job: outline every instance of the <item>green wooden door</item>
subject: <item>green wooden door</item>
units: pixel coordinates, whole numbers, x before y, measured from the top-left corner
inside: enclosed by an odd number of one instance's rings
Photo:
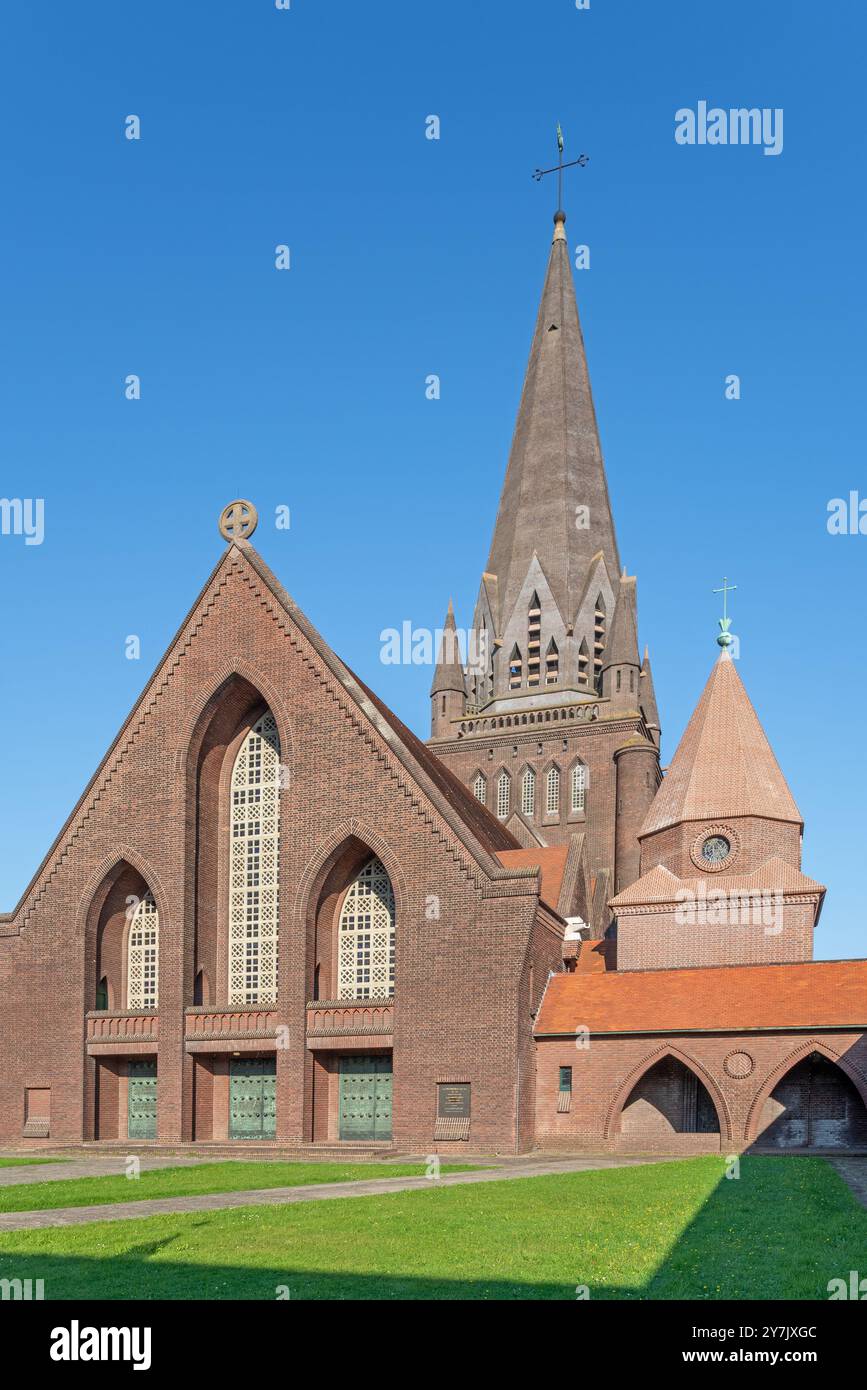
[[[129,1062],[128,1081],[128,1138],[155,1139],[157,1135],[157,1069],[155,1061]]]
[[[264,1139],[276,1137],[276,1063],[273,1059],[246,1059],[232,1060],[230,1064],[230,1112],[229,1137],[235,1139]]]
[[[373,1055],[346,1056],[340,1059],[340,1105],[339,1138],[349,1140],[390,1140],[392,1136],[392,1060],[390,1056]]]

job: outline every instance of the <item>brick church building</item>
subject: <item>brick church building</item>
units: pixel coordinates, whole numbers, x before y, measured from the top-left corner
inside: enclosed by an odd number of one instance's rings
[[[722,624],[721,651],[666,775],[660,769],[661,732],[649,657],[639,651],[636,582],[620,565],[562,215],[558,213],[510,458],[472,625],[472,649],[461,652],[450,605],[431,690],[431,738],[422,743],[338,657],[252,548],[253,509],[236,503],[223,514],[227,546],[142,695],[12,914],[1,915],[0,1143],[21,1147],[104,1144],[455,1153],[541,1149],[682,1152],[867,1147],[867,961],[812,962],[824,888],[800,871],[802,820],[742,683]]]

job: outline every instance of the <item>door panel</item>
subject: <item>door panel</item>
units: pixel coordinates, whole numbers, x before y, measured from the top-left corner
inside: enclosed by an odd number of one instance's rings
[[[375,1055],[344,1056],[340,1060],[340,1083],[339,1138],[349,1140],[390,1140],[392,1136],[392,1060],[390,1056]]]
[[[155,1061],[129,1062],[128,1079],[128,1138],[155,1139],[157,1135],[157,1070]]]
[[[230,1062],[230,1096],[229,1137],[235,1139],[262,1139],[276,1137],[276,1064],[274,1059],[241,1059]]]

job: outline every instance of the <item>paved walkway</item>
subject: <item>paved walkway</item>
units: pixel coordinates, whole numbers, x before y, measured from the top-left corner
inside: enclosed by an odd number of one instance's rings
[[[595,1157],[513,1160],[500,1167],[445,1174],[435,1181],[423,1176],[369,1179],[336,1183],[230,1192],[58,1209],[0,1214],[0,1232],[80,1225],[97,1222],[194,1212],[204,1212],[257,1205],[290,1204],[301,1202],[380,1195],[396,1192],[429,1189],[433,1186],[451,1186],[646,1164],[667,1160],[606,1155]]]
[[[215,1161],[201,1158],[153,1157],[136,1154],[132,1153],[128,1155],[103,1156],[66,1162],[47,1162],[18,1166],[0,1167],[0,1187],[54,1180],[125,1175],[128,1157],[138,1158],[142,1170],[189,1166],[199,1166],[202,1162]]]
[[[831,1160],[831,1165],[847,1183],[856,1198],[862,1206],[867,1207],[867,1158],[861,1157],[842,1157]]]

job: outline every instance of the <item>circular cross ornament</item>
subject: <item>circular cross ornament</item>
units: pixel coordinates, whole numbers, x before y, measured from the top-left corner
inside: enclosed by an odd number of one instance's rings
[[[258,522],[258,514],[254,505],[246,499],[236,499],[226,506],[221,513],[218,525],[221,535],[228,541],[234,541],[248,539],[256,529]]]

